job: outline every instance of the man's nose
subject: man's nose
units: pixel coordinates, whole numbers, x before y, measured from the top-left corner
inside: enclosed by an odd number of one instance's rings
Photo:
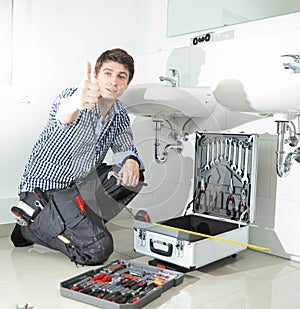
[[[116,85],[117,83],[117,76],[112,76],[110,80],[110,82],[112,85]]]

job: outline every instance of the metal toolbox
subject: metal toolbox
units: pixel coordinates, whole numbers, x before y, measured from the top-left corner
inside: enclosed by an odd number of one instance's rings
[[[246,249],[249,239],[249,224],[254,222],[255,216],[258,136],[254,134],[237,133],[237,134],[226,133],[196,132],[195,147],[194,175],[194,190],[193,199],[185,208],[183,216],[156,223],[148,223],[134,220],[134,247],[135,251],[148,255],[160,260],[188,269],[194,269],[235,254]]]
[[[66,280],[60,283],[60,292],[62,296],[101,308],[110,309],[136,309],[141,308],[158,297],[168,289],[178,285],[183,282],[184,275],[182,273],[170,270],[161,269],[154,267],[131,261],[117,260],[102,266],[88,271]]]

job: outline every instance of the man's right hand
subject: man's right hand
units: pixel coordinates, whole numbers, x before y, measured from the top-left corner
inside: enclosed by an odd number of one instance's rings
[[[73,95],[62,100],[59,109],[57,113],[57,117],[60,121],[60,122],[64,124],[68,124],[74,121],[78,115],[80,110],[90,109],[94,108],[100,97],[100,88],[97,82],[92,77],[92,72],[91,63],[88,61],[85,66],[84,76],[83,80],[81,84]]]
[[[94,78],[92,78],[92,71],[91,64],[88,60],[85,65],[84,78],[80,86],[74,95],[74,97],[72,100],[75,107],[79,110],[89,109],[93,108],[98,101],[100,97],[100,88],[97,82],[94,81]]]

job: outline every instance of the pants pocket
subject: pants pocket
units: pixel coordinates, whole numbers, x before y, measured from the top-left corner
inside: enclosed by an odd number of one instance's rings
[[[56,208],[54,204],[52,199],[50,199],[48,203],[45,206],[35,218],[33,223],[31,224],[29,228],[34,234],[39,235],[45,234],[51,236],[51,237],[55,237],[61,234],[65,228],[65,226],[64,222]]]

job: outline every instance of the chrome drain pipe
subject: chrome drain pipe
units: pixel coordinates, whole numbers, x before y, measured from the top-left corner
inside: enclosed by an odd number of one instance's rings
[[[168,158],[169,152],[172,149],[176,150],[177,152],[181,152],[183,148],[182,146],[182,142],[179,140],[177,140],[177,144],[167,144],[164,149],[161,155],[160,152],[160,142],[161,138],[160,136],[162,125],[163,120],[159,119],[156,119],[152,121],[155,123],[155,145],[154,143],[155,149],[155,161],[160,164],[162,164],[166,162]]]
[[[277,175],[281,177],[285,177],[289,175],[292,164],[292,159],[294,159],[300,163],[300,148],[298,148],[292,152],[288,153],[285,157],[284,144],[288,143],[292,147],[297,146],[298,140],[295,126],[293,122],[283,120],[285,121],[277,121],[277,142],[276,161],[276,165]],[[288,138],[285,137],[288,132]]]

